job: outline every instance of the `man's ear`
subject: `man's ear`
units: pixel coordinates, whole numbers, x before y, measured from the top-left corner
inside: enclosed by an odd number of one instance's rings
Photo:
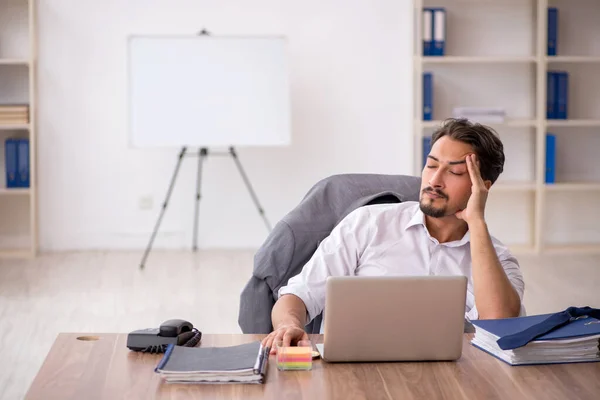
[[[492,185],[492,182],[490,180],[486,180],[485,179],[484,184],[487,190],[489,190]]]

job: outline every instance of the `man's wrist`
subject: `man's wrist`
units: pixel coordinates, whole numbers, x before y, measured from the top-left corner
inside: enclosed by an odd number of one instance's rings
[[[480,216],[481,217],[476,217],[471,219],[468,223],[469,229],[472,230],[480,228],[483,229],[487,229],[487,224],[484,217]]]
[[[274,329],[286,328],[290,328],[295,327],[293,328],[304,329],[298,321],[293,321],[289,320],[287,321],[283,321],[277,325]]]

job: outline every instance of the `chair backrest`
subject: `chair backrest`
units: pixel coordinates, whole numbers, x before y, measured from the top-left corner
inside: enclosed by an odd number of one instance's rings
[[[276,300],[279,289],[286,284],[290,278],[298,274],[317,248],[319,244],[343,218],[358,207],[374,204],[409,201],[417,201],[419,197],[420,177],[401,175],[363,174],[341,174],[328,177],[315,184],[297,206],[279,221],[255,255],[253,274],[241,294],[238,322],[244,333],[268,333],[272,330],[271,311]],[[310,333],[317,333],[322,319],[317,317],[305,329]]]

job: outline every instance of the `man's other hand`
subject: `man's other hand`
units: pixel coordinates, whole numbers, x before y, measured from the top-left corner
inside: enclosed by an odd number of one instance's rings
[[[282,325],[277,329],[270,333],[267,337],[263,339],[262,343],[263,347],[271,347],[271,354],[276,354],[276,343],[280,341],[282,342],[284,347],[295,345],[302,340],[308,340],[308,336],[306,332],[302,328],[295,325]]]

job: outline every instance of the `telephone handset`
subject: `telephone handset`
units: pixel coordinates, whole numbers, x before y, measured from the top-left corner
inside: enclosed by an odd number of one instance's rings
[[[161,353],[165,352],[168,345],[171,344],[188,347],[193,347],[197,345],[201,339],[201,332],[194,328],[190,322],[179,319],[171,319],[162,323],[159,328],[152,328],[137,330],[128,334],[127,342],[127,346],[130,350],[137,351],[155,353]]]

